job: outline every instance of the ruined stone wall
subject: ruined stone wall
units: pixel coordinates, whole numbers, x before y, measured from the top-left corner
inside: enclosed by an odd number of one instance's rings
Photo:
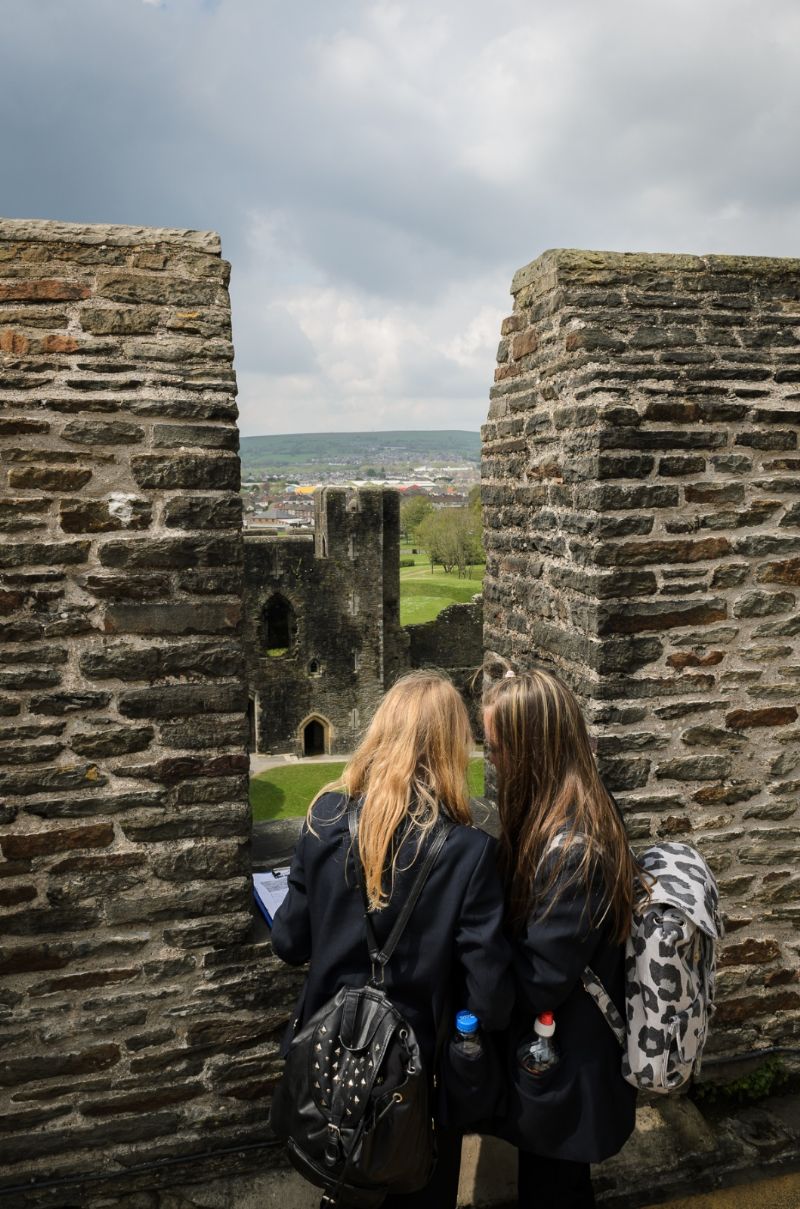
[[[315,535],[265,537],[248,535],[245,541],[245,643],[250,691],[256,713],[254,738],[256,751],[303,754],[303,730],[309,719],[320,718],[327,731],[326,749],[333,753],[349,753],[358,741],[384,691],[405,664],[405,650],[399,624],[399,493],[377,488],[352,489],[333,487],[316,491]],[[287,601],[293,613],[291,642],[283,655],[270,655],[265,642],[264,613],[276,595]]]
[[[406,627],[409,641],[408,660],[410,668],[436,668],[447,672],[467,703],[474,732],[479,738],[482,734],[480,703],[481,678],[478,674],[483,662],[483,618],[482,597],[478,594],[470,602],[455,603],[442,610],[434,620]]]
[[[514,276],[514,310],[503,326],[489,419],[484,429],[483,490],[486,528],[485,645],[524,664],[546,660],[576,688],[588,709],[607,783],[617,794],[638,845],[655,836],[689,840],[702,850],[718,874],[728,928],[720,974],[720,1003],[709,1051],[725,1054],[792,1042],[798,1026],[798,841],[800,638],[800,451],[800,260],[549,252]]]
[[[38,1181],[147,1167],[138,1182],[154,1188],[178,1156],[199,1179],[201,1153],[263,1142],[266,1130],[262,1097],[274,1070],[284,974],[268,970],[267,946],[251,946],[245,690],[240,631],[242,559],[235,395],[227,272],[214,234],[0,221],[0,477],[0,638],[0,908],[0,1196],[12,1203],[86,1204],[89,1196],[79,1183],[36,1192]]]

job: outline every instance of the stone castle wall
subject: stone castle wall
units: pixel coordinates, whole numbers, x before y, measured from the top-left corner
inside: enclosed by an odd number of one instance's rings
[[[245,535],[245,595],[244,636],[251,711],[250,745],[253,752],[304,755],[304,732],[310,719],[320,719],[326,731],[326,752],[333,754],[349,753],[357,745],[385,689],[410,668],[436,668],[448,673],[466,700],[478,734],[480,721],[473,680],[482,663],[482,607],[479,599],[446,607],[432,622],[401,627],[399,621],[399,492],[375,487],[349,489],[319,488],[315,498],[315,534]],[[292,633],[289,648],[277,656],[269,654],[264,617],[276,595],[291,605]]]
[[[480,706],[481,682],[480,670],[483,660],[483,612],[481,595],[476,595],[471,601],[453,604],[442,610],[434,620],[405,627],[409,640],[408,659],[410,668],[435,668],[447,672],[468,706],[474,734],[479,737],[483,733]]]
[[[514,312],[504,321],[489,417],[483,433],[483,486],[486,530],[485,645],[524,665],[544,660],[574,685],[587,707],[607,782],[619,798],[635,842],[658,837],[690,840],[705,853],[719,878],[728,930],[721,961],[719,1006],[709,1051],[725,1054],[792,1042],[800,1019],[797,922],[800,915],[797,820],[800,762],[798,702],[800,687],[800,261],[745,258],[607,254],[549,251],[514,277]]]
[[[278,537],[247,536],[245,540],[245,645],[250,692],[255,716],[253,747],[258,752],[303,754],[303,733],[309,719],[318,718],[326,731],[326,751],[345,754],[354,748],[384,691],[405,665],[405,642],[399,626],[399,497],[396,491],[374,488],[352,489],[330,487],[315,492],[315,534]],[[292,608],[291,641],[285,653],[276,657],[265,650],[264,613],[277,595]]]
[[[3,490],[0,506],[0,910],[0,1195],[6,1203],[88,1204],[81,1182],[38,1190],[38,1183],[105,1173],[150,1186],[175,1175],[174,1158],[197,1176],[201,1153],[265,1141],[263,1095],[275,1066],[284,972],[271,973],[267,945],[248,945],[252,922],[245,719],[246,693],[240,631],[242,580],[238,444],[226,265],[215,234],[13,222],[0,222],[0,468]]]

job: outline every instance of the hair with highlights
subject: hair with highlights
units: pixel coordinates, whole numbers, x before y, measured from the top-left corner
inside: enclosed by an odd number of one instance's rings
[[[505,883],[509,923],[516,929],[522,929],[536,903],[553,904],[555,887],[569,870],[569,879],[585,887],[587,902],[599,876],[605,892],[600,921],[607,915],[614,938],[621,943],[630,932],[636,870],[622,819],[600,777],[579,703],[570,689],[552,672],[537,669],[519,674],[506,675],[490,684],[484,697],[492,754],[497,774],[499,816],[502,828],[500,858]],[[555,859],[543,862],[551,851]]]
[[[362,800],[359,819],[358,842],[370,909],[382,909],[390,900],[399,847],[393,840],[406,823],[417,836],[417,851],[443,810],[456,823],[471,825],[467,772],[472,738],[467,711],[461,696],[447,677],[434,671],[414,671],[400,678],[383,698],[363,739],[344,769],[340,780],[325,787],[320,793],[342,788],[349,798]],[[313,825],[313,802],[309,812],[309,825]]]

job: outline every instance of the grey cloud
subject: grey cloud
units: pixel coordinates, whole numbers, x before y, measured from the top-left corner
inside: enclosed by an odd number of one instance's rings
[[[5,0],[0,55],[2,209],[11,215],[217,228],[232,264],[237,366],[251,389],[274,391],[276,418],[284,391],[306,391],[308,428],[342,427],[341,415],[394,424],[401,400],[416,397],[430,427],[455,422],[447,398],[460,398],[464,425],[476,427],[483,417],[495,329],[472,358],[453,360],[447,350],[457,332],[485,307],[501,309],[511,272],[549,246],[796,254],[800,195],[800,165],[795,148],[800,89],[800,17],[794,0],[603,0],[495,0],[407,0],[404,4],[322,0],[279,6],[266,0],[172,0],[159,6],[135,0]],[[314,309],[315,293],[330,291],[330,305],[363,326],[365,371],[379,393],[370,396],[358,379],[357,340],[328,331]],[[253,244],[260,214],[278,222],[269,249]],[[379,315],[387,315],[386,348],[369,349]],[[264,427],[272,426],[268,398],[254,413]]]

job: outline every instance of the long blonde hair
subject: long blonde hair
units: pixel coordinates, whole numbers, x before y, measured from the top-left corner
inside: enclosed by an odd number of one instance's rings
[[[521,930],[536,903],[552,904],[554,887],[570,865],[570,877],[583,886],[588,901],[599,874],[604,890],[602,916],[609,915],[614,938],[621,943],[630,932],[635,869],[623,822],[600,777],[579,703],[569,688],[555,674],[539,669],[506,676],[490,685],[484,697],[498,784],[498,810],[502,829],[500,853],[506,889],[509,923]],[[552,851],[555,860],[542,861]]]
[[[417,834],[417,850],[443,810],[455,823],[471,824],[467,771],[472,739],[467,709],[452,682],[441,673],[420,670],[403,675],[384,696],[363,739],[343,771],[341,779],[322,790],[343,789],[349,798],[362,800],[359,820],[358,843],[370,909],[382,909],[391,897],[399,846],[392,841],[406,820]],[[313,802],[309,812],[309,823],[313,825]]]

